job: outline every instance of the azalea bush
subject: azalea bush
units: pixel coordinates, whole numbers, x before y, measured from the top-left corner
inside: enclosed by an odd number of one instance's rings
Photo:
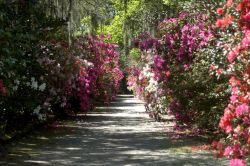
[[[222,42],[220,45],[226,58],[224,62],[226,66],[222,68],[223,74],[229,77],[228,86],[229,84],[231,94],[228,106],[224,109],[224,114],[221,118],[219,126],[226,134],[226,139],[221,140],[221,142],[215,144],[219,150],[218,155],[221,156],[225,156],[231,159],[230,165],[246,165],[250,158],[250,123],[249,90],[249,74],[250,70],[249,61],[250,28],[249,19],[250,21],[250,2],[246,0],[238,0],[236,1],[228,0],[226,4],[222,7],[217,9],[218,17],[216,24],[220,32],[220,39]]]
[[[94,98],[98,100],[102,100],[107,103],[113,99],[118,92],[119,90],[120,82],[123,78],[123,74],[120,68],[119,59],[119,55],[117,51],[118,46],[114,44],[108,43],[105,42],[105,39],[111,37],[108,35],[99,35],[97,39],[93,38],[90,39],[89,42],[91,53],[95,54],[94,59],[90,60],[94,65],[94,71],[91,71],[95,73],[97,78],[94,83]]]
[[[152,37],[146,33],[141,34],[134,42],[137,47],[141,50],[141,57],[137,65],[131,69],[132,71],[128,80],[129,87],[134,91],[136,95],[142,97],[147,103],[147,108],[152,111],[154,117],[159,118],[160,115],[168,113],[175,116],[177,124],[199,127],[205,129],[216,130],[221,114],[219,110],[226,106],[228,93],[224,92],[227,91],[226,78],[222,77],[218,79],[216,75],[210,74],[210,65],[217,57],[219,51],[210,56],[214,49],[213,38],[214,40],[213,29],[207,25],[205,21],[209,16],[199,13],[191,14],[183,12],[178,17],[165,19],[159,26],[159,31],[157,37]],[[210,119],[215,119],[212,123]],[[211,102],[215,104],[212,107]]]
[[[214,22],[214,12],[207,15],[201,13],[195,14],[181,13],[179,17],[166,19],[159,25],[158,34],[154,38],[147,33],[143,33],[135,39],[134,45],[141,50],[141,56],[136,58],[137,64],[131,67],[129,70],[130,75],[128,79],[128,84],[135,94],[146,101],[146,107],[149,111],[153,112],[153,116],[157,118],[160,114],[168,113],[174,116],[178,124],[206,129],[212,131],[217,131],[221,129],[225,134],[224,139],[219,142],[214,142],[214,146],[218,147],[218,156],[227,156],[230,160],[230,165],[246,165],[249,161],[250,116],[249,97],[249,74],[250,70],[249,61],[250,27],[250,2],[246,0],[240,0],[236,1],[228,0],[224,6],[217,9],[216,12],[218,21]]]
[[[1,125],[5,126],[6,130],[7,130],[13,126],[18,127],[18,122],[23,121],[28,123],[37,118],[41,119],[45,118],[38,112],[42,109],[41,106],[46,99],[48,85],[45,79],[45,71],[39,63],[39,50],[43,49],[43,45],[40,45],[40,41],[45,40],[45,37],[48,37],[52,34],[46,29],[48,25],[42,25],[39,21],[45,22],[48,18],[42,13],[38,13],[36,8],[28,10],[26,4],[19,3],[15,4],[11,3],[7,4],[1,2],[0,7],[2,12],[1,15],[1,39],[0,60],[0,70],[1,90],[0,100],[1,116],[0,114],[1,121]],[[30,13],[34,13],[33,24],[28,21]],[[21,10],[15,11],[15,10],[14,6],[18,6]],[[50,25],[55,29],[58,25]],[[45,51],[43,55],[50,56]],[[40,17],[40,20],[38,21],[35,17]],[[47,32],[47,35],[42,35]]]
[[[58,20],[47,16],[38,10],[41,6],[38,4],[27,10],[27,4],[23,3],[0,3],[0,7],[3,12],[1,16],[0,35],[1,40],[0,57],[0,106],[1,110],[0,117],[0,124],[1,134],[20,129],[18,123],[31,124],[45,120],[51,115],[63,115],[75,113],[82,111],[86,112],[93,109],[95,101],[108,103],[114,99],[119,89],[119,85],[123,75],[119,67],[119,56],[116,50],[116,45],[105,42],[105,36],[96,36],[74,37],[70,46],[68,41],[68,37],[65,33],[65,26]],[[15,13],[15,5],[21,5],[16,17],[12,17]],[[30,15],[34,15],[31,20]]]

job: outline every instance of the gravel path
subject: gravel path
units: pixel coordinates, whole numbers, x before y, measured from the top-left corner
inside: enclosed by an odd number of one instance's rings
[[[52,128],[44,129],[29,136],[13,143],[8,148],[9,154],[3,158],[0,158],[0,165],[3,166],[92,166],[135,166],[139,165],[158,166],[219,166],[228,165],[228,161],[215,159],[210,152],[202,151],[192,151],[192,147],[201,143],[201,141],[188,138],[172,141],[166,133],[171,131],[172,124],[156,122],[149,118],[146,113],[142,102],[130,96],[120,95],[117,100],[107,107],[98,107],[95,111],[90,113],[87,117],[72,121],[66,121],[59,123]]]

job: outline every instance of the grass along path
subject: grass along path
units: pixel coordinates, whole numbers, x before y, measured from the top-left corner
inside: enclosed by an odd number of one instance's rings
[[[3,166],[90,166],[120,166],[135,166],[139,165],[158,166],[219,166],[228,165],[227,161],[222,159],[218,160],[214,158],[212,153],[207,151],[193,151],[192,147],[203,143],[199,139],[191,138],[185,138],[172,141],[166,133],[171,132],[172,124],[153,121],[145,112],[144,104],[131,96],[120,95],[110,106],[98,107],[95,111],[90,113],[87,117],[72,121],[63,121],[49,128],[36,132],[32,135],[12,143],[7,147],[9,152],[4,158],[0,158],[0,165]]]

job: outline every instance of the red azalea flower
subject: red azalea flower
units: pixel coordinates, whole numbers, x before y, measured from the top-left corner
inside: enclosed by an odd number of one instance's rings
[[[247,29],[250,29],[250,13],[249,13],[246,15],[242,16],[241,22],[240,26]]]
[[[80,69],[80,76],[82,76],[86,75],[86,71],[84,69]]]
[[[248,99],[241,95],[237,98],[239,98],[239,102],[240,101],[243,103],[247,103],[248,101]]]
[[[233,20],[233,16],[229,15],[228,16],[224,18],[224,25],[227,26],[230,24],[231,24],[231,23]]]
[[[76,60],[75,63],[77,65],[81,63],[81,61],[80,60]]]
[[[224,152],[223,151],[219,151],[216,155],[217,158],[222,158],[224,155],[223,156]]]
[[[216,25],[218,27],[226,27],[231,24],[233,20],[233,16],[229,15],[221,19],[219,19],[217,20]]]
[[[233,1],[234,0],[227,0],[227,5],[226,3],[227,7],[230,7],[232,5]]]
[[[168,78],[171,74],[169,70],[165,72],[165,73]]]
[[[224,9],[222,8],[218,8],[217,10],[217,14],[222,15],[224,13]]]
[[[234,77],[236,76],[232,76],[229,81],[229,84],[233,87],[234,87],[241,84],[241,81],[238,79]]]
[[[219,142],[220,141],[213,141],[212,143],[212,147],[217,148],[217,146]]]
[[[236,8],[236,12],[237,10],[238,12],[242,10],[243,5],[242,2],[238,4]]]
[[[222,27],[223,23],[223,20],[222,19],[218,19],[216,22],[216,27]]]
[[[241,87],[241,89],[243,92],[247,90],[247,85],[246,84],[242,84]]]
[[[248,13],[242,16],[243,20],[247,22],[250,22],[250,12],[248,12]]]

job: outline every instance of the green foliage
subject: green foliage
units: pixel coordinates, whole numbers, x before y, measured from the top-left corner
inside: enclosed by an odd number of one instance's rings
[[[0,95],[0,106],[1,110],[0,117],[0,121],[4,123],[6,132],[16,130],[22,129],[23,125],[30,123],[35,119],[43,120],[44,117],[38,113],[47,110],[42,107],[48,96],[58,95],[62,93],[62,83],[70,77],[67,72],[71,72],[75,68],[69,66],[72,62],[72,57],[64,58],[67,54],[62,43],[58,43],[57,47],[52,47],[57,40],[63,41],[67,40],[65,30],[66,32],[65,22],[59,18],[53,18],[47,15],[46,10],[43,12],[39,9],[47,7],[42,3],[36,3],[28,2],[22,3],[20,0],[12,3],[2,3],[0,6],[1,13],[0,26],[0,46],[0,80],[3,80],[3,84],[6,91],[6,95]],[[50,99],[56,104],[60,99],[55,97]],[[20,121],[24,124],[21,126],[19,125]],[[62,69],[57,65],[62,64]]]
[[[139,60],[141,55],[141,53],[139,49],[138,48],[134,48],[130,50],[130,58],[135,61]]]
[[[229,92],[229,88],[227,84],[229,78],[223,77],[217,77],[211,74],[210,69],[210,65],[215,62],[213,57],[219,58],[222,57],[220,53],[214,50],[213,46],[211,46],[203,49],[196,53],[195,58],[191,67],[189,71],[173,75],[171,81],[169,81],[169,87],[173,90],[173,94],[175,94],[176,99],[180,102],[184,110],[190,111],[190,113],[194,115],[191,118],[191,124],[202,129],[217,130],[219,121],[224,109],[228,103]],[[175,66],[172,66],[173,73],[178,73],[178,71],[175,71]]]
[[[123,16],[117,15],[116,15],[113,20],[112,19],[111,25],[108,25],[100,26],[97,33],[100,34],[104,34],[113,36],[112,37],[112,38],[110,42],[120,44],[118,45],[122,45],[123,39],[123,18],[124,20]]]
[[[219,121],[224,109],[228,103],[229,92],[229,88],[227,84],[228,78],[222,76],[220,68],[225,67],[225,63],[226,58],[216,42],[216,31],[210,26],[215,18],[206,14],[182,12],[179,17],[167,18],[160,24],[155,36],[143,32],[139,37],[135,39],[136,47],[140,48],[142,56],[137,60],[134,51],[130,51],[131,59],[130,63],[131,65],[128,85],[138,96],[143,97],[148,106],[148,110],[158,119],[159,115],[169,113],[175,116],[177,124],[213,131],[218,129]],[[183,6],[187,10],[190,6],[187,5],[191,2],[186,2]],[[210,66],[213,64],[220,64],[218,67]],[[203,3],[195,5],[202,7]],[[212,67],[215,73],[211,74]],[[217,2],[212,5],[216,6]],[[136,61],[132,58],[135,57]]]
[[[100,22],[107,21],[104,17],[112,15],[108,1],[101,0],[93,2],[89,0],[83,1],[64,0],[60,1],[54,1],[12,0],[14,1],[0,3],[0,105],[0,139],[5,132],[9,132],[15,130],[22,130],[23,126],[34,122],[46,120],[49,115],[59,115],[73,110],[74,112],[90,110],[93,106],[92,100],[101,98],[106,102],[114,98],[119,86],[120,79],[122,79],[122,72],[120,71],[118,61],[119,57],[116,52],[116,45],[106,44],[102,37],[90,36],[80,37],[76,38],[72,36],[72,30],[77,34],[77,25],[85,24],[90,33],[94,33]],[[82,13],[76,12],[85,7],[89,8]],[[84,16],[81,22],[76,23],[78,18]],[[97,15],[93,11],[98,11]],[[73,109],[69,111],[69,107]],[[18,125],[22,122],[22,126]]]
[[[126,8],[123,3],[120,3],[120,0],[113,0],[113,5],[115,9],[116,14],[113,20],[109,23],[105,25],[99,27],[98,32],[98,33],[111,34],[114,38],[111,42],[117,43],[122,46],[124,41],[124,35],[128,35],[130,42],[136,36],[140,34],[140,33],[144,31],[148,31],[150,32],[154,30],[157,26],[157,25],[167,14],[167,12],[170,6],[169,6],[171,4],[165,3],[161,0],[151,1],[135,0],[131,0],[126,4]]]

